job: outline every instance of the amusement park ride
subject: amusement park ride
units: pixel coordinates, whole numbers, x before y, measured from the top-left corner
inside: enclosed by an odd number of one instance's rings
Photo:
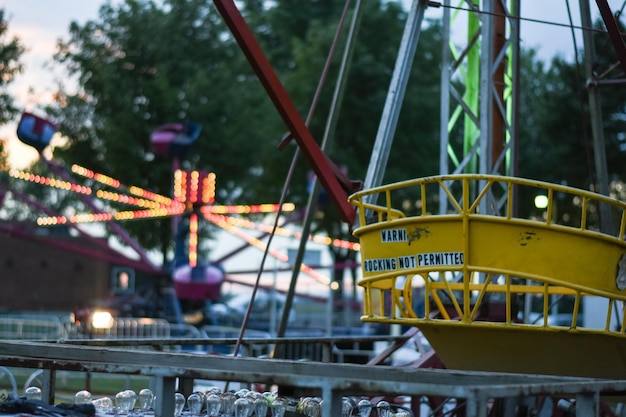
[[[81,224],[97,222],[106,224],[119,238],[139,255],[140,261],[131,265],[139,266],[145,270],[170,275],[176,300],[166,292],[174,321],[184,322],[183,313],[204,313],[201,323],[211,323],[216,319],[211,316],[213,303],[221,300],[221,288],[225,280],[245,285],[244,281],[229,277],[219,262],[213,263],[202,262],[199,256],[199,229],[201,221],[206,221],[244,240],[246,246],[252,246],[264,251],[266,245],[258,238],[244,232],[242,228],[257,229],[266,235],[269,227],[232,216],[242,215],[276,213],[279,208],[282,213],[293,214],[295,207],[290,203],[228,206],[215,204],[215,174],[201,171],[186,171],[180,169],[180,160],[199,137],[201,128],[199,124],[194,123],[162,125],[151,134],[151,141],[154,151],[173,158],[173,198],[150,192],[135,186],[124,186],[119,180],[77,165],[72,166],[70,172],[66,172],[63,166],[45,158],[42,152],[48,145],[57,128],[53,122],[29,112],[24,112],[18,125],[17,136],[22,142],[35,148],[57,178],[52,178],[11,169],[8,176],[21,180],[70,191],[78,195],[92,212],[82,213],[66,216],[46,211],[47,216],[38,217],[37,222],[39,226],[65,225],[74,228]],[[120,225],[123,221],[150,218],[171,218],[175,237],[173,261],[162,268],[156,266],[139,244],[127,235]],[[134,206],[134,210],[97,209],[96,200]],[[337,245],[354,249],[359,247],[353,243],[327,239],[312,238],[319,243]],[[123,294],[117,299],[114,294],[104,305],[114,310],[118,304],[128,302],[128,294]],[[326,278],[309,266],[301,265],[301,272],[323,282]],[[268,253],[282,262],[288,261],[287,255],[274,249]],[[300,237],[299,233],[279,227],[278,232],[285,236]],[[74,177],[90,180],[90,185],[80,185]],[[229,258],[229,254],[222,256],[221,262]],[[147,303],[164,304],[150,299]]]
[[[345,222],[351,225],[360,242],[364,296],[363,321],[416,327],[423,332],[444,366],[450,369],[545,374],[623,379],[626,373],[626,203],[608,197],[602,140],[594,140],[600,193],[515,177],[517,84],[520,2],[486,1],[467,11],[468,42],[463,48],[446,50],[442,67],[441,175],[381,186],[381,182],[426,7],[443,7],[444,45],[451,45],[449,30],[459,15],[450,13],[450,2],[412,1],[372,157],[363,190],[350,180],[322,153],[232,0],[213,0],[256,73],[304,156]],[[619,60],[618,66],[626,73],[626,46],[606,0],[596,0]],[[536,219],[520,218],[517,214],[519,195],[541,195],[546,199],[545,216]],[[564,224],[554,214],[556,197],[570,199],[579,209],[576,224]],[[195,197],[163,204],[180,215],[197,202]],[[187,131],[183,125],[159,133],[158,147]],[[558,305],[568,303],[571,313],[565,322],[554,323],[551,318]],[[401,202],[408,196],[421,203],[418,214],[405,214]],[[580,0],[584,27],[591,27],[588,1]],[[589,89],[590,102],[597,99],[596,78]],[[464,141],[460,147],[449,139],[460,131]],[[427,366],[432,357],[425,355],[415,366]],[[591,32],[585,32],[585,51],[590,50]],[[198,174],[197,180],[211,181],[210,175]],[[195,231],[195,221],[189,216],[190,231]],[[39,129],[40,137],[45,137],[51,130]],[[593,136],[602,136],[596,124]],[[184,137],[183,146],[194,141]]]
[[[519,63],[519,2],[488,1],[467,10],[468,44],[445,51],[442,72],[441,175],[382,186],[381,182],[426,7],[444,7],[444,45],[450,45],[450,28],[459,14],[451,14],[450,2],[412,1],[363,191],[354,190],[353,183],[340,177],[314,141],[233,2],[215,0],[216,5],[299,146],[346,223],[357,225],[353,232],[360,240],[363,279],[359,283],[365,290],[363,321],[417,327],[425,334],[444,366],[456,369],[617,378],[626,376],[626,203],[609,197],[601,129],[594,125],[596,165],[600,194],[515,177],[516,100]],[[606,0],[596,1],[618,57],[620,68],[626,72],[626,46]],[[518,195],[541,195],[546,198],[545,217],[538,219],[517,218]],[[580,209],[578,224],[563,224],[554,216],[556,195],[571,199]],[[555,325],[549,317],[559,303],[571,303],[570,320]],[[402,209],[402,200],[408,197],[421,203],[419,213],[407,216]],[[591,108],[597,98],[597,86],[600,82],[588,66]],[[589,3],[580,1],[583,26],[591,27]],[[460,129],[464,142],[461,150],[450,138]],[[586,59],[592,44],[591,31],[584,32]],[[537,307],[540,320],[531,320],[531,307]],[[593,322],[590,311],[599,310],[600,320]],[[454,86],[462,84],[466,91],[457,91]]]

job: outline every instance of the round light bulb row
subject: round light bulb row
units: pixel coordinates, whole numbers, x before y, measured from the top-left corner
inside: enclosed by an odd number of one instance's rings
[[[40,184],[63,190],[70,191],[86,195],[90,195],[92,191],[90,187],[82,186],[66,181],[26,172],[14,169],[10,169],[9,175],[14,178],[26,181]]]
[[[272,226],[254,222],[246,219],[237,218],[221,215],[217,215],[225,222],[233,226],[250,229],[254,229],[264,232],[271,233],[273,228]],[[339,239],[333,239],[329,237],[319,236],[309,236],[309,240],[319,244],[344,248],[349,250],[358,251],[360,250],[360,245],[359,243],[347,241]],[[276,227],[275,234],[285,237],[301,238],[302,234],[301,232],[292,232],[288,229],[280,227]]]
[[[130,196],[109,191],[102,190],[98,190],[96,193],[96,197],[105,200],[146,208],[156,209],[164,206],[164,204],[154,201],[146,199]]]
[[[276,392],[258,392],[243,388],[236,391],[222,392],[221,388],[212,385],[205,392],[196,391],[185,397],[182,393],[176,392],[174,398],[174,417],[188,416],[193,417],[271,417],[283,417],[287,411],[309,417],[321,417],[323,398],[306,396],[297,399],[281,396]],[[154,415],[154,402],[157,396],[148,388],[144,388],[137,393],[130,389],[120,391],[112,398],[105,396],[95,398],[89,390],[81,390],[75,393],[74,400],[75,405],[93,404],[98,415],[128,415],[133,414],[139,416]],[[410,417],[411,413],[407,408],[381,400],[375,403],[368,398],[343,396],[341,404],[341,417],[369,417],[373,415],[380,417]],[[30,386],[23,391],[26,400],[42,401],[42,389],[35,386]]]
[[[71,166],[71,171],[76,174],[88,178],[93,179],[98,182],[111,187],[117,188],[121,185],[120,181],[108,176],[93,171],[84,167],[75,164]]]
[[[264,213],[273,213],[279,211],[280,205],[278,204],[262,204],[258,205],[236,205],[232,206],[222,205],[215,205],[205,206],[201,208],[202,211],[207,213],[226,214],[241,214]],[[295,210],[295,205],[292,203],[283,203],[281,211],[284,212],[291,212]]]
[[[114,188],[121,188],[122,186],[120,181],[111,177],[93,171],[87,168],[74,164],[71,168],[72,172],[80,176],[92,179],[104,185]],[[157,203],[162,206],[171,205],[174,201],[170,198],[151,192],[135,186],[131,186],[127,188],[131,194]]]
[[[168,217],[180,214],[185,210],[180,207],[168,207],[155,209],[128,211],[123,211],[112,213],[87,213],[68,216],[42,216],[37,219],[38,226],[49,226],[63,224],[93,223],[100,222],[132,220],[164,217]]]

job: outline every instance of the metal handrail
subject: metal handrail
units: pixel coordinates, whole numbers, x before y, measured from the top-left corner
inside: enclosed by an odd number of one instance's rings
[[[52,402],[54,391],[54,378],[57,371],[103,372],[124,375],[141,375],[150,377],[156,396],[156,417],[172,416],[174,411],[174,394],[178,389],[176,381],[182,378],[212,381],[237,381],[245,384],[283,387],[289,389],[297,386],[303,395],[322,396],[323,400],[321,417],[330,417],[341,414],[342,395],[365,396],[391,395],[452,397],[466,400],[466,416],[471,417],[486,417],[489,403],[496,398],[513,398],[540,395],[557,395],[575,398],[582,415],[594,415],[583,411],[592,409],[600,395],[619,394],[626,391],[626,381],[586,378],[439,370],[404,367],[375,366],[247,358],[102,348],[94,346],[72,346],[47,343],[0,341],[0,366],[43,369],[44,385],[44,401]]]
[[[350,197],[350,202],[359,209],[360,226],[354,232],[361,244],[363,277],[358,284],[365,288],[363,321],[415,325],[436,320],[470,323],[478,319],[481,308],[497,299],[504,305],[504,317],[493,324],[509,326],[555,327],[549,321],[554,296],[569,296],[574,306],[570,323],[565,326],[575,330],[608,332],[615,335],[626,336],[626,311],[623,305],[626,300],[626,243],[624,237],[626,226],[626,203],[603,195],[570,187],[532,180],[492,175],[461,174],[423,178],[401,182],[358,192]],[[599,296],[606,300],[606,319],[603,329],[581,327],[578,316],[584,297]],[[523,187],[533,194],[543,194],[547,200],[544,216],[528,219],[514,216],[517,192]],[[525,242],[511,242],[511,235],[527,233],[528,240],[533,238],[530,231],[550,243],[555,253],[532,252],[540,259],[512,259],[529,253]],[[598,230],[590,218],[600,205],[609,205],[620,225],[616,233],[604,233]],[[579,205],[578,224],[565,224],[556,215],[556,199],[569,199]],[[522,322],[517,310],[522,300],[529,302],[529,297],[541,298],[540,323]],[[418,263],[420,251],[440,253],[442,247],[453,247],[449,253],[459,254],[459,262]],[[510,245],[512,250],[523,249],[504,261],[498,259],[499,255],[489,256],[487,244],[491,244],[496,254],[499,245]],[[572,263],[584,261],[599,268],[577,271],[559,251],[560,245],[572,251]],[[430,204],[442,195],[446,196],[450,211],[433,215]],[[402,215],[390,215],[407,201],[417,201],[417,211]],[[397,241],[384,241],[381,234],[400,233]],[[619,318],[617,328],[613,322],[613,314]],[[365,203],[382,199],[381,205]],[[601,270],[600,276],[587,271]],[[398,266],[405,258],[411,262]]]

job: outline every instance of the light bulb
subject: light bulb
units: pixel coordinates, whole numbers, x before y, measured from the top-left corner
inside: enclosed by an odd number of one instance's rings
[[[378,417],[392,417],[392,413],[390,404],[386,401],[379,401],[376,406],[378,413]]]
[[[252,405],[250,401],[246,398],[242,397],[243,398],[237,398],[234,403],[234,409],[235,417],[248,417],[249,414],[251,410]]]
[[[255,413],[256,409],[256,404],[255,402],[257,398],[263,398],[261,393],[249,390],[248,391],[245,396],[245,398],[249,401],[250,405],[248,412],[248,417],[250,417]]]
[[[24,392],[27,400],[41,400],[42,398],[42,391],[39,387],[33,386],[29,386]]]
[[[87,404],[91,403],[92,399],[92,395],[89,391],[85,390],[81,390],[76,393],[74,398],[74,402],[76,405],[83,404]]]
[[[222,394],[222,410],[224,415],[227,416],[232,416],[234,413],[234,403],[237,398],[236,398],[235,394],[234,394],[230,392],[227,392]]]
[[[254,401],[254,405],[256,417],[266,417],[267,413],[268,406],[268,402],[266,398],[263,396],[258,396]]]
[[[185,405],[186,401],[184,395],[180,393],[176,393],[175,396],[175,409],[174,416],[177,417],[181,415]]]
[[[210,393],[206,398],[207,413],[209,417],[218,417],[222,406],[222,398],[215,393]]]
[[[367,399],[363,399],[358,402],[357,406],[359,414],[359,417],[369,417],[370,413],[372,409],[372,403]]]
[[[130,396],[129,390],[124,390],[126,391],[121,391],[116,394],[115,399],[115,404],[117,409],[119,413],[125,414],[129,412],[131,408],[131,404],[132,400]]]
[[[268,405],[271,405],[274,400],[277,396],[278,395],[271,392],[267,391],[265,392],[262,393],[262,394],[266,399],[268,401]]]
[[[111,414],[113,409],[113,401],[108,397],[104,397],[93,400],[92,399],[92,403],[96,409],[97,413],[97,414],[101,415],[102,414]]]
[[[136,401],[137,401],[137,395],[133,390],[129,389],[124,391],[126,395],[126,399],[128,403],[128,409],[129,411],[134,409]]]
[[[272,417],[283,417],[285,413],[286,409],[286,405],[287,405],[285,400],[281,398],[275,398],[271,405],[271,409]]]
[[[343,397],[342,400],[342,417],[350,417],[355,406],[354,402],[351,398],[347,397]]]
[[[241,398],[247,397],[246,396],[251,391],[245,388],[241,388],[235,392],[236,397]]]
[[[319,417],[320,415],[321,410],[321,406],[319,402],[312,398],[310,398],[305,402],[303,412],[307,417]]]
[[[145,388],[141,390],[140,391],[138,395],[139,406],[141,410],[146,411],[150,410],[152,408],[152,404],[154,400],[154,396],[153,392],[149,389]]]
[[[188,396],[187,400],[187,404],[190,414],[193,416],[199,415],[201,411],[202,405],[202,397],[196,393],[193,393]]]

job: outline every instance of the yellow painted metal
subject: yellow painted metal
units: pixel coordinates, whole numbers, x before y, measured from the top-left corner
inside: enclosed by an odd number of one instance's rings
[[[626,376],[626,343],[624,303],[626,299],[626,245],[624,241],[626,204],[611,198],[579,189],[524,179],[498,176],[464,174],[423,178],[389,185],[359,192],[350,197],[350,202],[358,208],[360,225],[353,233],[360,239],[363,277],[358,284],[365,288],[364,321],[418,326],[423,331],[446,365],[453,368],[595,376]],[[528,219],[514,217],[515,197],[522,189],[529,195],[543,194],[549,200],[543,217]],[[605,299],[606,321],[603,329],[586,328],[577,324],[585,296]],[[552,311],[551,302],[557,296],[570,297],[573,305],[573,320],[566,328],[552,326],[547,318]],[[608,205],[621,227],[613,234],[599,233],[592,220],[600,205]],[[558,218],[556,198],[576,204],[580,210],[575,224],[563,224]],[[522,303],[532,301],[540,307],[543,319],[536,323],[523,323],[519,320]],[[432,214],[430,204],[442,195],[449,199],[452,211],[442,214]],[[595,354],[599,358],[576,367],[577,357]],[[495,305],[501,306],[499,319],[495,320],[485,311]],[[397,207],[418,207],[417,214],[407,213]],[[619,328],[611,327],[611,315],[619,316]],[[382,201],[379,206],[366,201]],[[549,359],[561,355],[558,360]]]
[[[495,326],[476,322],[470,325],[450,322],[446,324],[431,322],[418,326],[430,342],[442,361],[449,369],[513,372],[532,374],[549,374],[556,375],[623,379],[626,374],[626,342],[621,338],[612,336],[600,331],[590,332],[573,331],[568,328],[551,327],[538,329],[533,326]]]

